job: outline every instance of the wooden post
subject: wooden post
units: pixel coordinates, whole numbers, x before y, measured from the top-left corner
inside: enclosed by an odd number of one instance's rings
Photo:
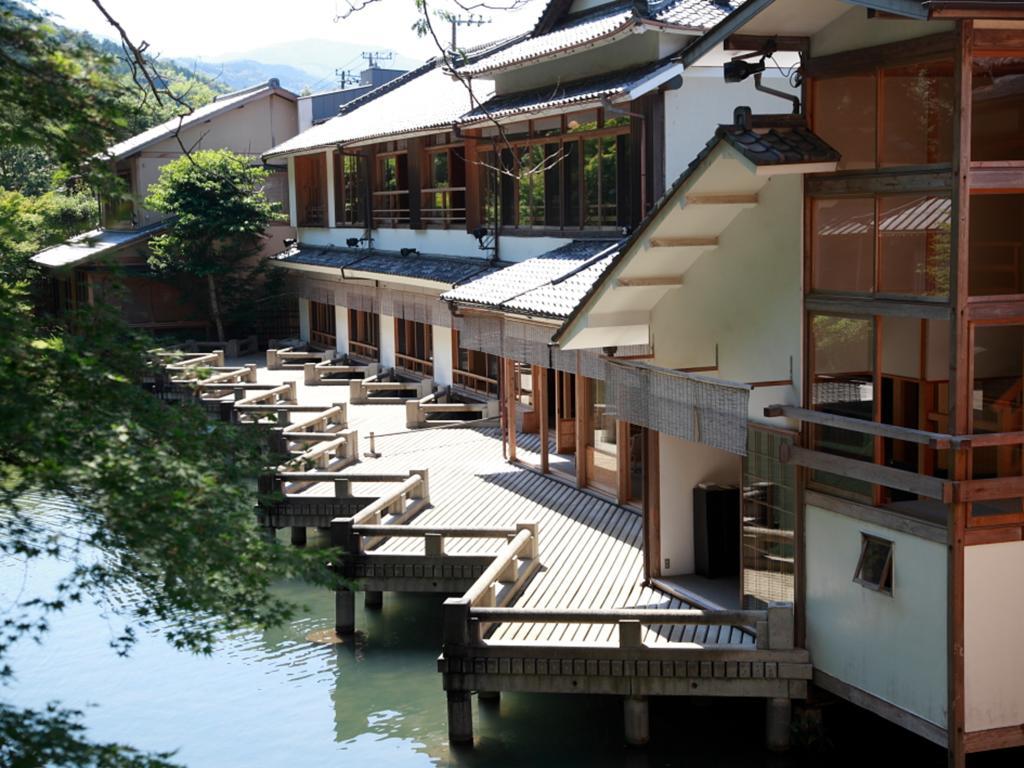
[[[515,370],[515,361],[503,357],[506,386],[506,407],[508,431],[508,457],[510,462],[516,462],[517,428],[517,416]]]
[[[790,698],[768,698],[766,702],[766,724],[765,728],[766,740],[766,747],[772,751],[786,751],[790,745],[791,721],[792,706]]]
[[[580,373],[579,366],[580,356],[577,352],[577,372],[575,376],[575,447],[576,459],[575,466],[577,487],[582,488],[587,485],[587,474],[586,470],[587,456],[587,423],[589,419],[590,406],[587,395],[587,379]]]
[[[547,376],[547,369],[536,365],[532,369],[534,396],[534,408],[538,412],[539,420],[540,454],[540,465],[541,473],[549,473],[549,432],[548,409]]]
[[[335,610],[336,614],[335,625],[335,630],[337,634],[342,636],[353,634],[355,630],[355,593],[348,589],[335,590]]]
[[[626,743],[631,746],[645,746],[649,741],[649,706],[647,696],[631,696],[624,697],[624,727]]]
[[[447,695],[448,725],[449,741],[456,744],[473,743],[473,726],[472,703],[469,692],[448,690]]]
[[[425,556],[430,557],[432,556],[437,557],[444,555],[444,538],[443,534],[435,533],[427,533],[424,538]]]
[[[767,621],[768,641],[768,648],[772,650],[790,650],[794,648],[794,621],[792,604],[772,602],[768,604],[767,611],[768,617]]]
[[[424,500],[429,501],[430,496],[429,481],[429,470],[425,469],[410,470],[410,474],[418,474],[422,479],[417,489],[414,489],[409,492],[409,498],[416,500]]]
[[[368,590],[364,592],[364,607],[367,609],[381,610],[383,606],[383,592],[375,590]]]

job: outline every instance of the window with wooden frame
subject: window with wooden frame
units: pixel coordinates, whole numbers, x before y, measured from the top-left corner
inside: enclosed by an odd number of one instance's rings
[[[102,223],[104,228],[121,230],[135,228],[136,222],[135,208],[133,197],[132,173],[128,170],[122,170],[117,173],[117,180],[114,192],[103,197],[102,202]]]
[[[851,73],[834,77],[818,77],[813,80],[812,130],[841,153],[839,169],[850,170],[951,163],[953,154],[954,112],[953,64],[950,58],[930,62],[896,66],[880,66],[871,71]]]
[[[310,340],[312,344],[333,349],[336,344],[336,325],[335,306],[315,301],[310,301]]]
[[[464,146],[452,144],[450,134],[442,134],[431,138],[434,143],[426,148],[424,156],[421,216],[422,222],[429,227],[450,227],[454,225],[464,225],[466,221],[466,169]]]
[[[881,294],[890,296],[941,299],[948,297],[950,286],[949,270],[951,241],[952,203],[949,195],[923,194],[902,194],[865,197],[817,197],[812,200],[810,250],[812,290],[819,292]]]
[[[373,211],[374,225],[378,227],[396,227],[408,225],[410,220],[409,181],[409,161],[406,141],[386,142],[384,150],[376,153],[376,168],[373,198]]]
[[[453,381],[457,385],[488,396],[497,396],[498,392],[499,366],[499,360],[498,356],[483,352],[463,348],[461,344],[461,333],[453,328],[453,339],[454,361]]]
[[[634,183],[639,178],[632,165],[634,161],[629,117],[607,114],[602,110],[594,109],[568,115],[530,121],[519,137],[509,139],[510,147],[482,154],[484,168],[495,169],[483,174],[482,205],[486,220],[499,223],[505,228],[520,230],[610,230],[635,224]]]
[[[327,214],[326,155],[321,152],[315,154],[301,155],[294,158],[294,167],[296,202],[296,214],[298,226],[307,227],[327,227]]]
[[[379,333],[380,321],[377,313],[353,309],[349,309],[349,346],[350,354],[376,362],[379,358]]]
[[[894,542],[869,534],[861,533],[861,550],[855,570],[853,581],[871,590],[892,596],[893,592]]]
[[[333,155],[335,200],[335,227],[364,227],[366,220],[366,176],[364,167],[367,160],[362,156],[335,151]]]
[[[395,318],[396,365],[410,372],[427,376],[433,374],[432,326],[427,324],[400,318]]]

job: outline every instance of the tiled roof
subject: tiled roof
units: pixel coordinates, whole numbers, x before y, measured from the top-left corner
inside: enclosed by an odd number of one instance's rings
[[[703,31],[710,29],[742,4],[743,0],[668,0],[656,3],[618,3],[597,8],[581,16],[554,23],[554,27],[547,32],[544,20],[550,10],[559,11],[552,4],[545,10],[537,29],[542,34],[535,34],[476,62],[460,68],[460,72],[470,75],[492,72],[508,66],[564,53],[583,46],[589,47],[604,38],[613,38],[619,34],[628,32],[634,25],[670,25],[684,30]]]
[[[440,61],[434,60],[423,67],[383,85],[369,94],[347,104],[341,114],[294,137],[265,153],[264,158],[325,148],[341,144],[387,136],[397,136],[432,129],[442,130],[449,127],[473,106],[464,83],[449,77],[441,68]],[[481,100],[489,99],[493,91],[490,81],[473,79],[475,97]]]
[[[140,151],[153,144],[173,136],[176,131],[203,123],[223,113],[269,95],[273,93],[293,101],[297,99],[295,94],[280,87],[279,82],[274,78],[265,83],[216,97],[213,101],[183,117],[174,117],[143,132],[110,147],[103,155],[109,159],[118,160]]]
[[[718,135],[757,165],[769,165],[834,162],[839,160],[839,153],[833,148],[806,128],[800,125],[790,127],[741,129],[731,126],[719,127]]]
[[[143,241],[166,228],[166,222],[160,222],[144,228],[128,231],[97,229],[76,236],[63,243],[48,248],[31,257],[31,261],[41,266],[52,268],[70,267],[100,256]]]
[[[631,90],[647,80],[679,65],[659,61],[640,67],[522,92],[506,94],[491,99],[463,116],[462,123],[469,123],[490,118],[500,118],[518,114],[534,112],[573,104],[596,101],[604,97],[612,97]]]
[[[492,308],[512,313],[555,318],[566,318],[608,266],[617,251],[617,242],[602,240],[581,240],[572,242],[549,252],[476,278],[442,295],[443,300],[461,304]]]
[[[481,259],[464,259],[424,254],[404,255],[395,252],[361,248],[336,248],[299,244],[273,257],[274,264],[286,267],[291,264],[340,269],[418,279],[454,286],[465,280],[494,271],[497,267]]]

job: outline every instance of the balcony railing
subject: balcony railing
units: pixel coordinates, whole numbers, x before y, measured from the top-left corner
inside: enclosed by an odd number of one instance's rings
[[[497,395],[498,389],[498,383],[497,379],[462,370],[455,370],[453,373],[453,380],[456,385],[464,387],[473,391],[488,395]]]
[[[390,190],[373,192],[374,203],[373,208],[373,219],[376,226],[394,227],[408,224],[410,220],[409,197],[409,190]]]
[[[421,190],[422,198],[421,219],[425,225],[446,228],[455,225],[463,225],[466,221],[465,195],[467,187],[436,187]],[[459,195],[461,195],[462,208],[455,204],[460,202]]]
[[[353,355],[373,361],[379,361],[379,347],[362,341],[349,340],[349,354]]]
[[[396,362],[396,366],[410,372],[420,375],[429,376],[433,375],[433,364],[431,360],[426,360],[412,356],[396,352],[395,356]]]

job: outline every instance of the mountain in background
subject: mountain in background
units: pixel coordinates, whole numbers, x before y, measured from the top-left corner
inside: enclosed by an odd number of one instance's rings
[[[339,81],[335,71],[341,69],[356,75],[368,65],[361,55],[364,51],[387,52],[369,46],[314,38],[261,47],[210,58],[177,57],[177,63],[220,80],[234,90],[278,77],[283,87],[298,93],[307,88],[315,92],[337,87]],[[416,58],[398,55],[379,63],[382,68],[411,69],[422,64]]]

